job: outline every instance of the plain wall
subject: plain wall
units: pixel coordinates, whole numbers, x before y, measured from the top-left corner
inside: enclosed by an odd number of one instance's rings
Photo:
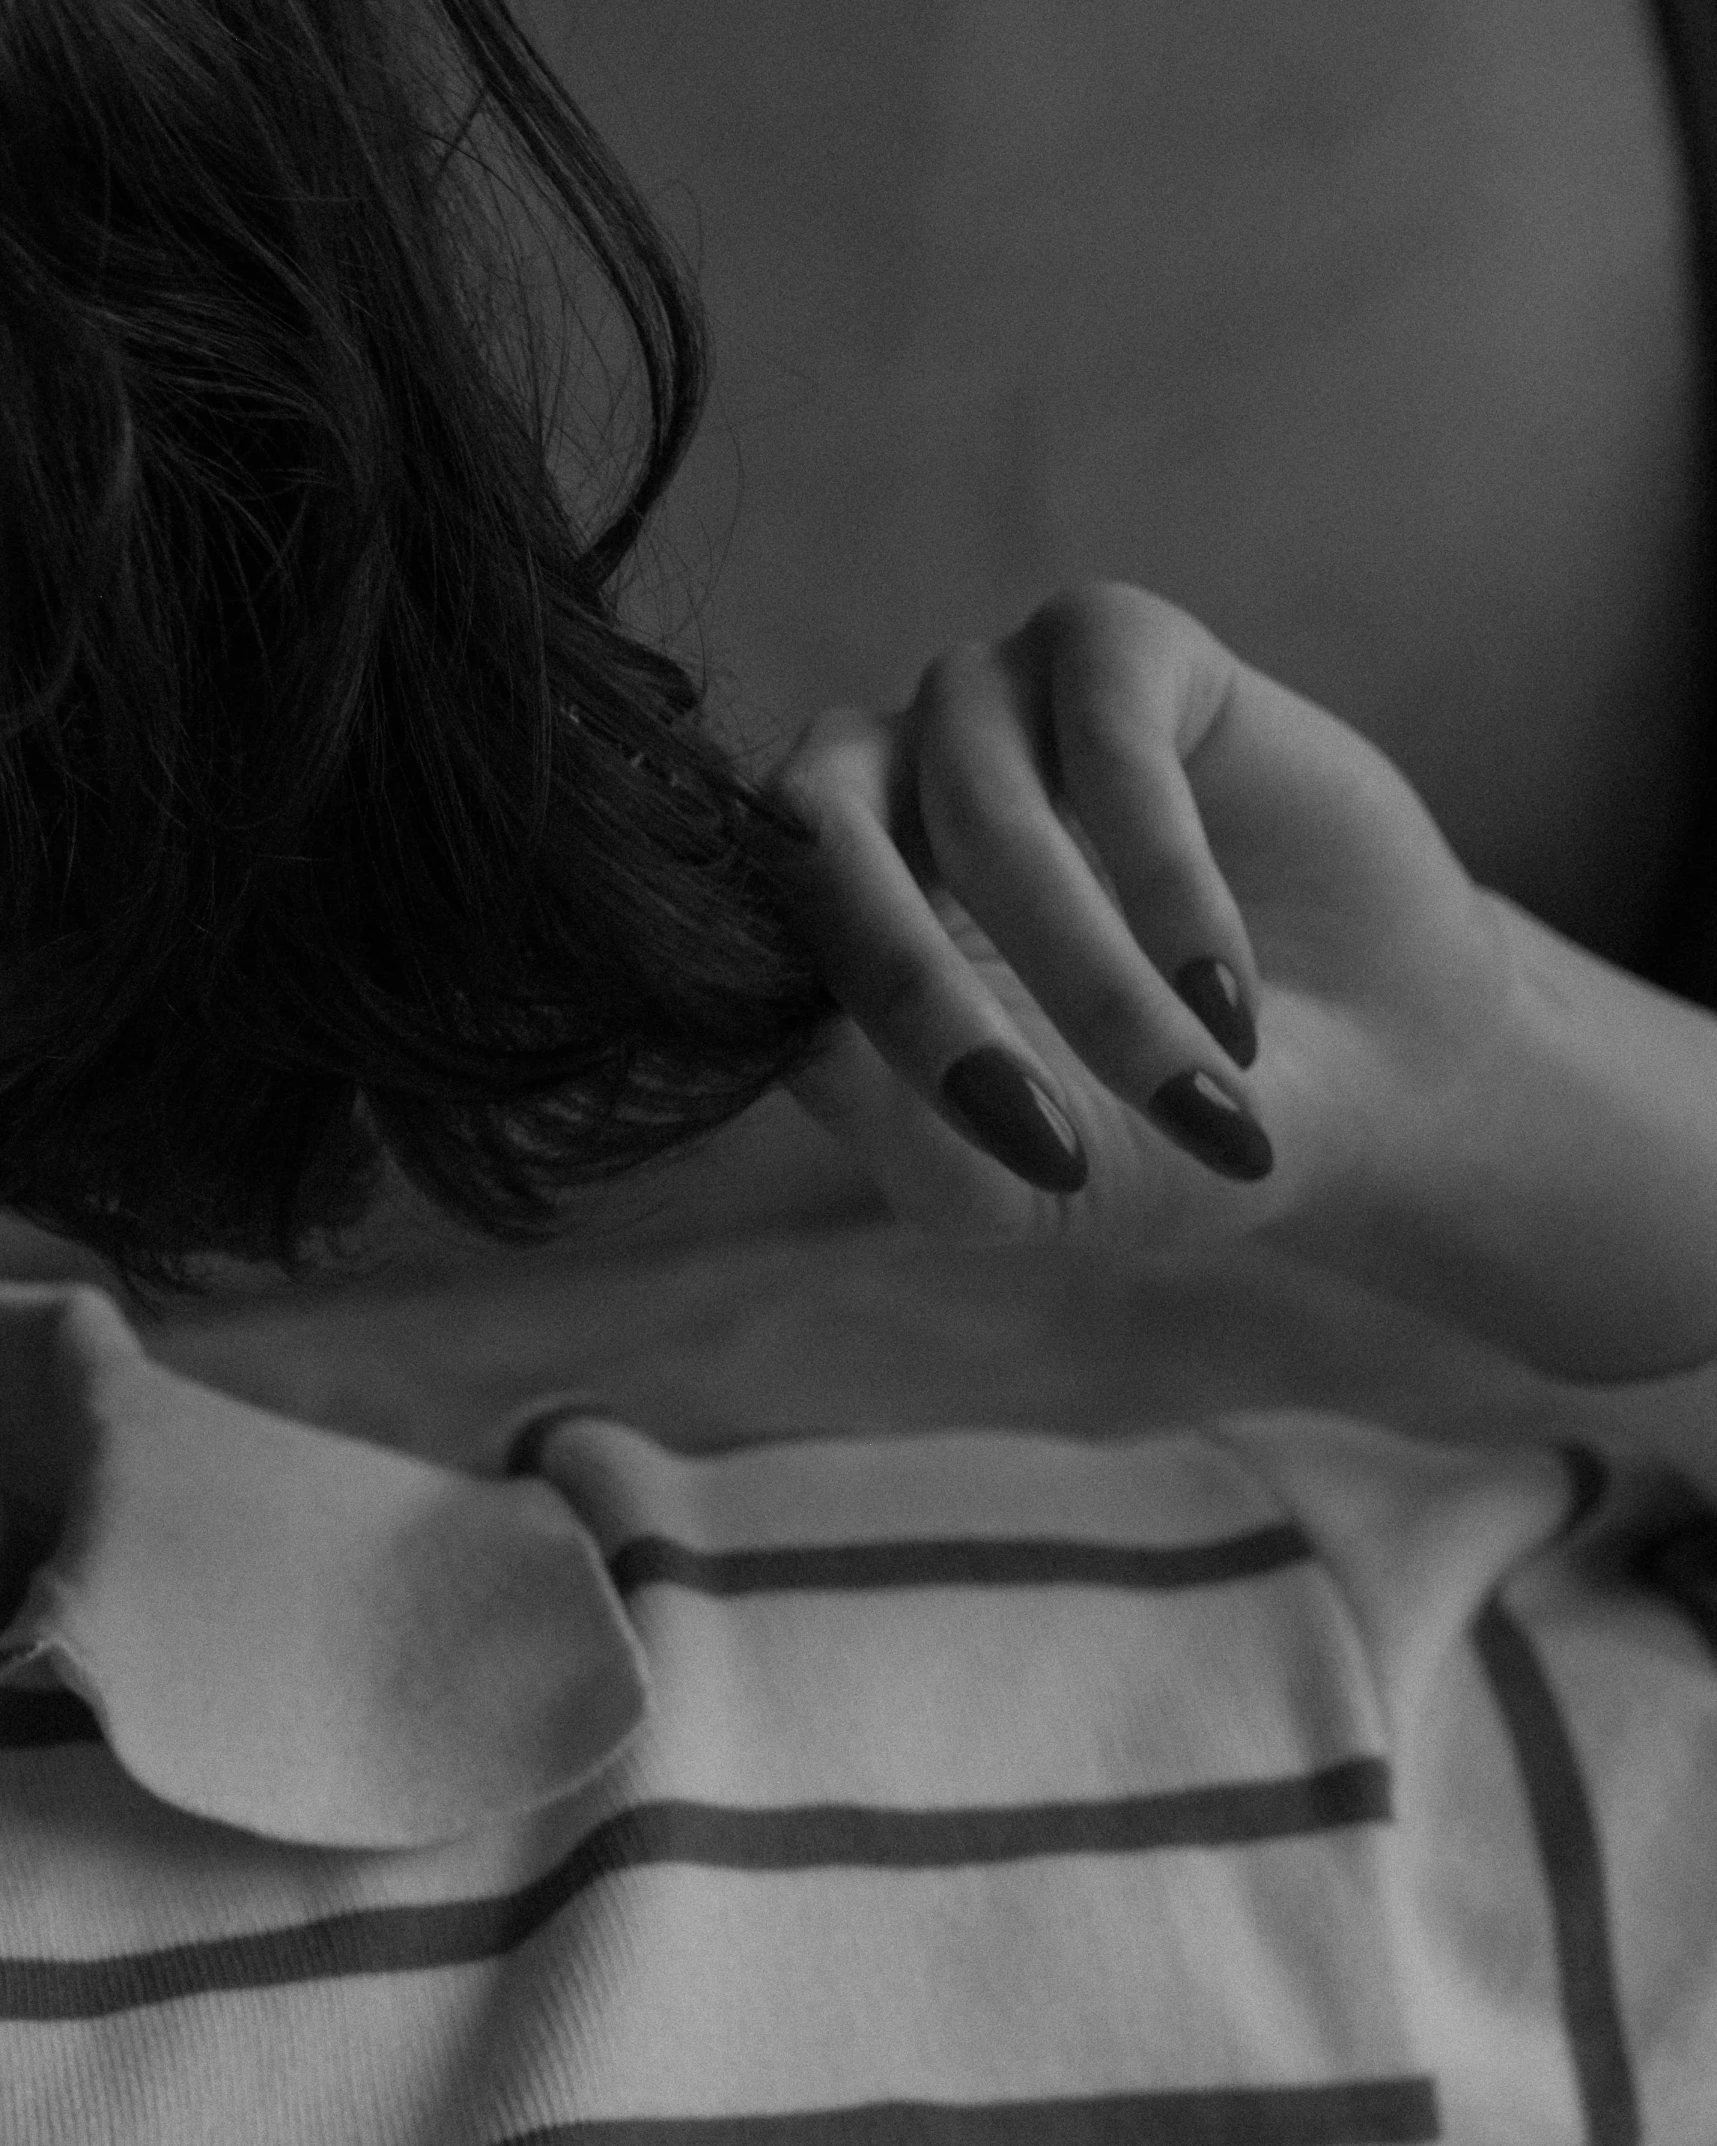
[[[826,701],[900,702],[941,646],[1007,630],[1062,582],[1098,574],[1143,582],[1189,608],[1247,658],[1368,732],[1416,783],[1472,871],[1603,953],[1626,960],[1642,939],[1687,812],[1692,744],[1707,699],[1697,369],[1688,206],[1664,70],[1640,0],[888,0],[519,0],[521,17],[699,268],[715,332],[716,397],[666,518],[646,617],[697,625],[744,736],[778,741]]]

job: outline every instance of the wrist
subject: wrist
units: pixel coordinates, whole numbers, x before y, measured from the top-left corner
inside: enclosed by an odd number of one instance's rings
[[[1380,1058],[1370,1092],[1352,1119],[1362,1130],[1328,1200],[1278,1233],[1288,1245],[1563,1378],[1603,1382],[1666,1376],[1717,1357],[1717,1020],[1582,950],[1500,895],[1483,897],[1500,937],[1505,981],[1496,1018],[1455,1076],[1431,1091],[1398,1080]]]

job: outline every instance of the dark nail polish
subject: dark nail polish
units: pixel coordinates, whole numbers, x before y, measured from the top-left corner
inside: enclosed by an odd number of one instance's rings
[[[998,1046],[985,1046],[965,1054],[948,1069],[941,1084],[942,1096],[989,1152],[1013,1172],[1039,1188],[1059,1193],[1077,1192],[1088,1179],[1088,1162],[1078,1136],[1061,1110],[1009,1053]]]
[[[1240,993],[1236,978],[1226,964],[1211,957],[1187,961],[1174,980],[1177,992],[1228,1055],[1242,1068],[1251,1067],[1258,1050],[1253,1020]]]
[[[1273,1166],[1273,1152],[1269,1139],[1255,1118],[1202,1069],[1191,1069],[1164,1082],[1146,1106],[1149,1119],[1197,1159],[1222,1175],[1251,1182],[1268,1174]]]

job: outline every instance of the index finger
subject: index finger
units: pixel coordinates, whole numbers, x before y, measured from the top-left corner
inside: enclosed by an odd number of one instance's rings
[[[903,718],[879,719],[863,711],[836,709],[817,719],[776,778],[776,788],[818,832],[816,861],[793,876],[805,928],[831,990],[887,1061],[954,1129],[1039,1190],[1069,1195],[1085,1184],[1089,1168],[1071,1111],[1056,1081],[954,944],[902,852],[917,853],[928,872],[932,860],[900,754]]]

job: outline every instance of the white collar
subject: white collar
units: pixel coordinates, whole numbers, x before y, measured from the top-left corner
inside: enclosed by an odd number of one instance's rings
[[[117,1762],[154,1796],[194,1814],[279,1840],[356,1849],[428,1846],[526,1813],[576,1789],[630,1738],[649,1706],[645,1659],[593,1539],[561,1494],[538,1476],[482,1480],[292,1420],[210,1390],[152,1361],[108,1295],[87,1285],[0,1285],[0,1486],[64,1516],[58,1540],[0,1638],[0,1685],[58,1680],[89,1703]]]

